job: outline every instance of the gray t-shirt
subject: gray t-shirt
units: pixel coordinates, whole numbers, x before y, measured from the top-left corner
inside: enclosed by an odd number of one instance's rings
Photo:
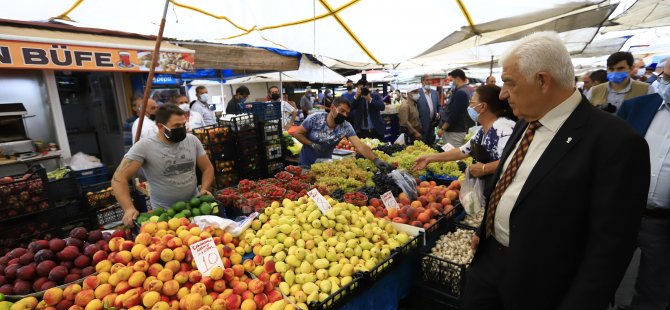
[[[206,154],[200,140],[188,133],[186,139],[179,143],[171,144],[164,143],[155,136],[142,139],[131,148],[124,157],[142,163],[142,168],[150,185],[151,190],[150,197],[152,206],[158,206],[166,208],[177,202],[190,200],[197,195],[196,158]]]

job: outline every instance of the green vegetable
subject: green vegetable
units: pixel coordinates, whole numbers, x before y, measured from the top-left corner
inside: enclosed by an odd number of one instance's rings
[[[182,214],[184,214],[185,217],[190,217],[192,214],[192,210],[184,210],[183,209]]]
[[[202,195],[204,196],[200,196],[199,199],[203,202],[214,202],[214,197],[210,195]]]
[[[169,208],[166,212],[166,214],[170,217],[174,217],[177,212],[174,212],[176,211],[172,208]]]
[[[160,217],[164,212],[165,214],[165,209],[161,208],[157,208],[153,210],[153,215],[158,216]]]
[[[177,202],[171,207],[177,212],[179,212],[185,209],[186,207],[186,203],[184,202]]]
[[[182,213],[178,213],[173,217],[179,219],[179,218],[183,218],[186,216]]]
[[[195,208],[199,206],[201,202],[200,203],[200,199],[196,198],[192,198],[190,202],[190,206],[191,208]]]
[[[205,202],[206,203],[202,203],[200,207],[200,213],[203,215],[210,215],[212,211],[212,206],[211,208],[210,204]]]
[[[200,209],[196,208],[195,208],[190,211],[192,211],[192,215],[195,216],[200,216],[201,214],[201,213]]]

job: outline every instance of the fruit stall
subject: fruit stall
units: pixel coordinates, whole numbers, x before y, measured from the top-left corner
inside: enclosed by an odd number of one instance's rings
[[[431,164],[422,172],[381,171],[369,160],[355,157],[315,164],[307,171],[295,165],[266,170],[267,157],[257,156],[257,172],[239,159],[239,135],[256,136],[267,135],[265,124],[247,116],[230,120],[225,124],[200,129],[201,138],[212,161],[234,159],[216,175],[253,170],[236,176],[234,180],[218,183],[212,196],[202,196],[176,203],[166,209],[146,210],[146,196],[134,193],[134,202],[142,199],[143,206],[132,230],[122,226],[111,227],[101,213],[117,205],[108,186],[108,172],[99,169],[92,173],[63,170],[49,172],[34,170],[32,174],[0,179],[0,194],[16,212],[37,212],[43,199],[49,205],[46,210],[69,210],[68,205],[78,205],[72,215],[85,214],[89,219],[60,225],[47,232],[37,231],[12,244],[7,243],[0,253],[0,309],[277,309],[382,309],[441,307],[457,307],[464,276],[472,254],[468,246],[470,236],[481,221],[482,213],[465,215],[458,202],[462,172],[469,162]],[[438,151],[417,141],[411,146],[379,144],[373,149],[376,154],[404,171],[409,171],[418,156]],[[233,155],[218,146],[226,143],[235,143]],[[444,176],[449,182],[430,180],[435,176]]]

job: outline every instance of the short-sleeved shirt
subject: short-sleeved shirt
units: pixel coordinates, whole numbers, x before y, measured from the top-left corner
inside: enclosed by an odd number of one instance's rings
[[[146,116],[145,115],[142,128],[140,136],[140,140],[149,137],[155,136],[158,131],[159,131],[155,122]],[[139,125],[139,117],[133,123],[131,131],[132,133],[132,141],[136,141],[135,140],[136,133]]]
[[[188,134],[182,142],[169,144],[159,140],[155,135],[141,140],[132,147],[124,157],[128,159],[140,162],[145,175],[151,187],[150,197],[152,205],[167,208],[180,201],[189,200],[197,195],[196,158],[206,154],[200,141],[194,135]]]
[[[304,145],[300,153],[300,164],[304,166],[309,166],[315,162],[318,158],[331,158],[333,150],[343,137],[349,138],[356,135],[355,131],[350,123],[346,121],[332,129],[328,126],[326,121],[328,113],[324,112],[318,112],[308,116],[301,124],[307,131],[306,137],[314,143],[316,143],[328,145],[328,152],[322,153],[317,153],[311,146]]]
[[[490,129],[484,135],[483,128],[480,128],[470,140],[460,147],[460,149],[464,154],[473,155],[471,144],[473,142],[481,145],[488,151],[491,161],[498,161],[502,156],[503,151],[516,123],[514,121],[504,117],[500,117],[495,121]]]
[[[197,100],[191,105],[190,110],[198,113],[201,115],[206,126],[214,125],[217,124],[217,120],[214,111],[213,111],[209,109],[209,105],[207,103],[203,103],[198,100]]]

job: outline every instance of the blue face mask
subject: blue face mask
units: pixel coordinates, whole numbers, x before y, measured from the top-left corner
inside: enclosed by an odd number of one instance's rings
[[[246,98],[240,98],[239,103],[242,104],[248,99]]]
[[[629,75],[629,72],[608,72],[607,75],[609,81],[616,84],[620,84],[624,82]]]
[[[657,90],[658,90],[658,94],[662,97],[665,102],[670,102],[670,85],[661,78]]]
[[[477,123],[478,121],[479,112],[477,112],[475,108],[476,107],[480,105],[476,105],[475,107],[468,107],[467,110],[469,116],[473,121]]]

